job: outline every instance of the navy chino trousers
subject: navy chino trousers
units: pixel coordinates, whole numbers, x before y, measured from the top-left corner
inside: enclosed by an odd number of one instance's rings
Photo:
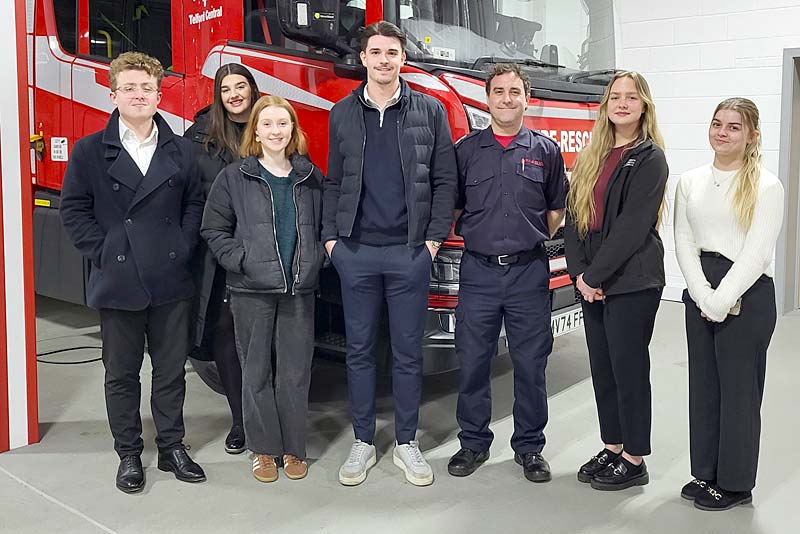
[[[393,363],[392,373],[395,416],[395,436],[398,443],[403,444],[415,439],[421,397],[423,360],[422,346],[432,259],[425,245],[410,247],[406,245],[372,246],[341,237],[333,248],[331,259],[340,276],[347,345],[346,361],[353,426],[356,439],[372,443],[375,432],[376,345],[380,315],[384,300],[387,304]]]

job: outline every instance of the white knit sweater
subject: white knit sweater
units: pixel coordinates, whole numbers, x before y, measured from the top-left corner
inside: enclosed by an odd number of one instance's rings
[[[677,258],[691,297],[705,315],[714,321],[721,322],[726,318],[730,309],[761,275],[774,276],[774,256],[776,243],[783,219],[784,191],[779,179],[762,166],[756,204],[751,227],[747,232],[742,229],[732,206],[735,189],[732,185],[736,171],[720,171],[709,164],[684,173],[680,179],[674,205],[674,227]],[[700,251],[717,252],[735,262],[716,289],[712,289],[703,272],[700,261]]]

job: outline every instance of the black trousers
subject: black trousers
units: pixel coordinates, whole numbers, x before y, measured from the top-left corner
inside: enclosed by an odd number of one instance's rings
[[[252,452],[277,456],[290,454],[305,460],[308,416],[308,399],[311,376],[311,366],[314,348],[314,294],[297,295],[232,292],[231,299],[237,347],[242,370],[243,421],[247,446]],[[271,361],[274,346],[275,364]]]
[[[243,426],[242,409],[242,372],[236,349],[233,318],[230,308],[230,302],[225,285],[225,270],[218,268],[214,283],[207,307],[205,326],[203,333],[202,345],[203,351],[212,354],[231,412],[233,426]]]
[[[392,379],[395,416],[395,436],[398,443],[403,444],[415,439],[422,391],[423,367],[423,354],[422,345],[426,316],[431,264],[431,255],[424,245],[413,248],[403,245],[379,246],[365,245],[342,237],[332,250],[332,261],[340,276],[344,313],[347,347],[346,359],[351,410],[355,437],[366,442],[373,442],[376,425],[375,391],[376,383],[376,345],[380,315],[383,302],[387,302],[391,347],[393,356]]]
[[[108,417],[116,451],[120,457],[142,453],[143,447],[140,407],[141,390],[140,375],[146,341],[152,365],[151,410],[157,433],[155,441],[160,452],[181,446],[184,435],[183,408],[185,393],[184,367],[189,348],[189,335],[191,300],[184,300],[136,311],[99,309],[103,347],[102,354],[105,371],[105,394]]]
[[[633,456],[649,455],[651,451],[650,435],[651,431],[651,396],[649,344],[652,336],[655,318],[660,303],[662,288],[656,288],[626,294],[606,296],[605,300],[591,303],[582,300],[585,331],[600,428],[601,438],[605,444],[623,444],[626,451]]]
[[[514,400],[513,409],[514,431],[510,442],[515,453],[541,452],[545,444],[544,429],[548,419],[548,411],[545,372],[553,341],[550,323],[549,266],[543,251],[541,257],[527,264],[503,266],[490,263],[470,253],[463,254],[460,270],[459,301],[456,311],[456,334],[455,345],[460,367],[460,384],[456,415],[461,430],[458,436],[462,447],[478,451],[488,450],[493,440],[493,434],[489,427],[491,419],[491,361],[497,353],[499,333],[504,322],[511,360],[514,370]]]
[[[698,479],[715,480],[721,488],[731,491],[749,491],[754,488],[758,461],[761,422],[760,411],[765,379],[767,350],[777,321],[774,283],[771,278],[762,275],[742,297],[741,313],[737,316],[730,315],[721,323],[713,323],[700,316],[700,311],[685,290],[683,295],[688,345],[689,380],[690,450],[692,475]],[[700,259],[707,279],[715,288],[733,264],[724,257],[709,257],[704,254]]]

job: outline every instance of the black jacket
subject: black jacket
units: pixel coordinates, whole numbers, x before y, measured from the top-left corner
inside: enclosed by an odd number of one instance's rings
[[[292,166],[299,179],[293,187],[297,213],[297,240],[292,268],[293,280],[286,281],[279,254],[274,223],[271,191],[267,182],[261,178],[258,159],[252,156],[226,167],[213,184],[204,211],[201,233],[220,264],[227,270],[227,285],[233,291],[264,293],[285,293],[288,287],[293,294],[311,292],[317,287],[319,271],[324,259],[324,251],[319,239],[322,194],[321,187],[322,174],[305,156],[294,155],[291,159]]]
[[[194,119],[194,124],[188,128],[184,134],[185,138],[193,142],[193,146],[197,152],[198,167],[205,194],[207,195],[215,178],[224,167],[240,159],[238,155],[230,153],[227,149],[219,147],[212,141],[209,145],[209,150],[206,150],[205,143],[209,136],[210,120],[210,105],[196,112]]]
[[[226,166],[238,160],[238,156],[211,143],[206,151],[206,141],[209,137],[210,118],[208,106],[198,111],[194,118],[194,124],[185,132],[184,137],[191,141],[195,150],[204,193],[207,196],[216,177]],[[193,333],[194,345],[199,347],[202,343],[206,322],[206,316],[214,282],[215,272],[219,265],[203,239],[199,241],[192,262],[192,272],[195,284],[198,292],[195,304],[194,315],[196,319]]]
[[[568,270],[573,279],[583,272],[583,280],[591,287],[602,288],[606,295],[629,293],[651,288],[659,288],[665,286],[664,257],[664,248],[658,233],[657,221],[667,182],[669,171],[663,151],[648,140],[626,152],[612,174],[604,198],[604,214],[601,232],[588,234],[583,240],[579,236],[571,215],[568,210],[564,236]]]
[[[159,131],[156,151],[144,178],[132,158],[122,146],[119,136],[119,113],[115,109],[104,130],[80,139],[74,146],[64,177],[60,209],[62,225],[77,249],[92,262],[87,291],[87,304],[95,309],[106,308],[126,310],[139,310],[191,297],[195,291],[189,266],[193,250],[199,238],[199,229],[203,207],[203,195],[193,150],[189,141],[173,134],[166,122],[157,113],[154,118]]]
[[[457,173],[455,155],[447,115],[442,104],[432,97],[413,90],[401,78],[400,109],[398,132],[408,218],[408,245],[417,246],[428,240],[444,241],[450,230],[457,191]],[[361,196],[365,132],[363,91],[366,84],[362,85],[335,105],[331,111],[329,121],[329,148],[328,173],[324,181],[324,202],[322,242],[351,235]]]

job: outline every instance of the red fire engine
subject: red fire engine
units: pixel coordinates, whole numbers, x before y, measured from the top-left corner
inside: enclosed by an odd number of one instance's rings
[[[32,143],[35,148],[34,179],[35,284],[37,293],[82,304],[89,267],[65,237],[58,219],[59,193],[70,149],[78,138],[103,128],[113,107],[109,99],[109,62],[123,51],[140,50],[158,58],[166,68],[160,112],[177,134],[188,128],[196,111],[212,101],[213,75],[221,63],[244,63],[253,73],[262,93],[282,95],[293,103],[310,141],[310,158],[324,169],[327,158],[327,125],[329,109],[358,85],[365,75],[358,59],[358,36],[365,25],[383,19],[396,23],[408,34],[407,64],[400,75],[415,89],[434,96],[445,104],[454,140],[489,124],[484,88],[486,72],[495,62],[517,61],[530,75],[534,84],[525,125],[545,132],[559,142],[568,168],[588,140],[598,104],[609,75],[607,58],[613,57],[613,37],[602,36],[602,27],[610,25],[611,0],[294,0],[29,0],[28,33]],[[453,342],[461,242],[452,235],[438,254],[431,275],[425,358],[426,373],[454,367]],[[563,241],[559,236],[547,244],[551,270],[552,329],[556,336],[579,327],[582,319],[563,259]],[[317,308],[318,347],[331,351],[343,351],[343,325],[336,272],[325,272]],[[498,352],[507,350],[502,336]]]

